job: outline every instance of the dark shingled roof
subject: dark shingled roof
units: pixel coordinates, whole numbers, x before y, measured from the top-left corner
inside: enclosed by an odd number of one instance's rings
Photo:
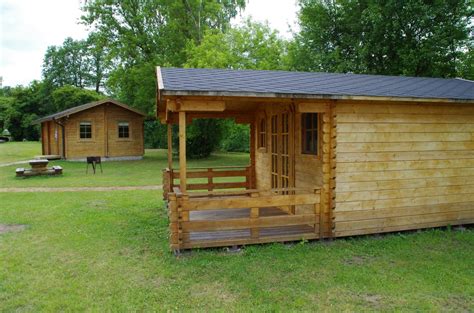
[[[140,115],[145,116],[145,114],[118,101],[111,99],[106,99],[84,104],[59,112],[52,114],[36,120],[33,123],[35,124],[57,119],[71,115],[103,104],[110,103],[118,106],[135,113]]]
[[[364,97],[391,97],[409,99],[441,99],[472,102],[474,98],[474,81],[459,79],[449,79],[414,77],[329,73],[250,70],[202,69],[163,68],[157,67],[157,76],[160,95],[200,95],[233,96],[315,98],[325,98],[338,99]]]

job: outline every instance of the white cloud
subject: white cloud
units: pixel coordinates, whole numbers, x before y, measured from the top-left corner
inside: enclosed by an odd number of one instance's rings
[[[236,24],[249,17],[256,21],[263,22],[267,21],[271,27],[279,31],[282,36],[289,39],[292,35],[291,30],[295,31],[298,29],[297,20],[297,0],[250,0],[247,4],[245,9],[239,17],[235,19],[234,24]]]
[[[82,39],[87,37],[87,31],[85,26],[78,23],[81,13],[80,7],[82,0],[0,0],[0,76],[3,76],[3,86],[15,86],[19,84],[26,85],[35,79],[41,79],[41,67],[44,54],[49,45],[61,45],[66,37],[71,37],[75,39]],[[296,0],[250,0],[245,10],[240,17],[236,18],[234,24],[249,16],[258,22],[268,20],[271,27],[277,29],[285,37],[290,37],[289,26],[294,27],[296,19]]]
[[[65,38],[69,36],[75,39],[82,39],[88,35],[85,26],[78,24],[81,13],[79,0],[43,0],[39,1],[23,0],[2,0],[0,7],[0,17],[1,21],[0,34],[1,49],[0,58],[0,76],[3,76],[3,86],[14,86],[20,84],[26,85],[34,79],[41,79],[41,67],[44,54],[49,45],[61,45]]]

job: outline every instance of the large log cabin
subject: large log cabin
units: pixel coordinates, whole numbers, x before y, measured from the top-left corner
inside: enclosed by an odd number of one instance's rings
[[[168,206],[170,222],[170,249],[176,251],[182,249],[349,236],[474,223],[474,82],[460,79],[418,78],[368,75],[265,71],[163,68],[157,67],[157,111],[160,121],[168,125],[168,168],[164,170],[164,194]],[[236,122],[250,124],[250,163],[247,167],[203,168],[188,168],[186,161],[186,125],[198,118],[234,118]],[[172,168],[171,127],[174,123],[179,125],[179,168]]]
[[[106,159],[114,160],[127,159],[141,159],[144,154],[144,132],[143,128],[144,114],[124,104],[112,99],[107,99],[84,104],[39,119],[35,122],[41,124],[42,155],[55,156],[70,160],[81,160],[89,156],[100,156]]]

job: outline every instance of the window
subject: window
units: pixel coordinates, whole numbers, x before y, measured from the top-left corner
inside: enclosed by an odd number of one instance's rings
[[[80,139],[91,139],[92,137],[92,129],[91,122],[80,122],[79,132],[80,134]]]
[[[309,154],[318,155],[318,133],[319,117],[317,113],[302,113],[302,154]]]
[[[265,118],[262,118],[259,123],[258,142],[258,147],[261,148],[265,148],[266,146],[266,122]]]
[[[119,122],[118,125],[118,137],[121,138],[129,138],[129,123],[127,122]]]

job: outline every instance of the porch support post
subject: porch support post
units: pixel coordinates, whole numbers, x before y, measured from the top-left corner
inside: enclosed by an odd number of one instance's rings
[[[179,115],[179,169],[180,185],[180,189],[182,193],[186,192],[186,170],[187,172],[186,165],[186,113],[180,110]]]
[[[172,125],[173,124],[169,123],[167,125],[167,150],[168,164],[168,168],[171,172],[173,164],[172,163]]]
[[[250,145],[249,149],[250,153],[250,173],[249,177],[250,181],[248,182],[249,186],[249,189],[255,189],[256,187],[256,181],[255,166],[256,160],[255,162],[256,152],[256,129],[255,125],[256,121],[252,121],[250,124]]]

